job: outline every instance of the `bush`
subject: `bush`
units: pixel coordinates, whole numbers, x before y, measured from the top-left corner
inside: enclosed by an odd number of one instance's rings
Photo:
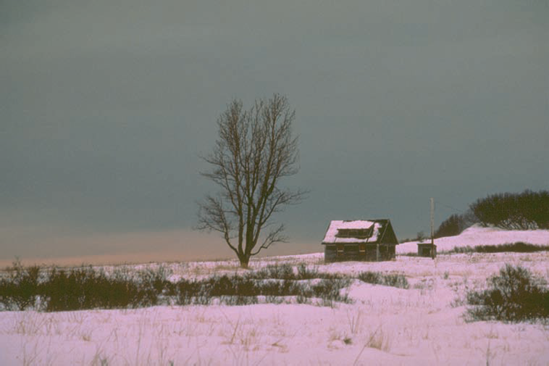
[[[467,246],[465,247],[456,247],[448,253],[497,253],[506,252],[525,253],[529,253],[545,251],[549,251],[549,246],[535,245],[522,242],[517,242],[515,243],[504,244],[498,245],[482,245],[474,247]]]
[[[60,269],[54,268],[50,270],[36,266],[24,267],[19,262],[15,262],[13,267],[8,268],[8,276],[0,281],[0,309],[13,310],[24,310],[29,308],[48,311],[66,311],[90,309],[102,309],[131,308],[158,305],[161,293],[168,295],[173,286],[166,278],[167,274],[163,268],[153,271],[142,271],[133,276],[126,270],[118,270],[110,275],[101,270],[97,270],[89,266],[84,266],[74,269]]]
[[[66,311],[92,309],[138,308],[163,304],[173,304],[186,305],[190,304],[209,305],[215,300],[219,303],[230,305],[240,305],[258,303],[258,296],[264,296],[267,302],[281,303],[280,297],[293,296],[301,303],[309,303],[311,298],[321,299],[324,305],[331,305],[333,301],[348,302],[348,297],[340,294],[341,290],[349,285],[351,279],[336,275],[319,273],[315,270],[310,270],[302,263],[295,272],[291,265],[271,266],[256,272],[250,272],[242,276],[215,276],[200,280],[188,280],[182,279],[174,283],[167,280],[171,273],[164,267],[133,272],[129,269],[120,269],[108,274],[103,270],[84,266],[74,269],[51,269],[36,267],[24,267],[17,261],[13,267],[8,268],[8,275],[0,279],[0,310],[24,310],[30,308],[41,311]],[[316,283],[310,283],[308,279],[321,279]]]
[[[259,279],[277,279],[294,280],[298,278],[294,272],[293,267],[289,264],[285,263],[283,264],[267,265],[267,266],[258,270],[248,273],[247,276],[248,278]]]
[[[23,267],[20,261],[15,261],[12,266],[7,268],[7,277],[0,280],[0,302],[7,310],[22,310],[35,307],[39,300],[38,293],[40,277],[40,266]]]
[[[408,289],[409,285],[407,280],[405,276],[401,274],[385,274],[378,272],[367,271],[359,274],[358,279],[364,282],[372,284],[388,286],[406,289]]]
[[[300,263],[297,267],[297,271],[294,270],[291,264],[285,263],[283,264],[267,265],[266,267],[246,274],[245,277],[251,279],[259,280],[264,279],[296,280],[321,279],[338,279],[342,277],[336,274],[324,273],[318,272],[317,268],[309,269],[304,263]]]
[[[507,264],[500,271],[499,275],[492,276],[489,280],[489,285],[488,289],[481,291],[472,291],[467,293],[467,304],[474,306],[467,311],[473,320],[491,320],[510,321],[514,322],[542,318],[549,318],[549,291],[546,289],[544,280],[534,278],[530,271],[520,266],[514,266]]]
[[[264,296],[268,302],[280,303],[278,297],[295,296],[305,304],[305,299],[316,298],[328,301],[348,302],[348,297],[340,294],[340,290],[348,286],[350,282],[349,279],[323,279],[319,283],[312,285],[294,280],[264,279],[258,280],[251,278],[252,274],[248,277],[232,276],[216,276],[200,281],[189,281],[181,280],[176,285],[178,295],[176,303],[180,305],[195,304],[211,304],[213,299],[219,299],[221,303],[229,305],[248,304],[253,303],[250,299],[260,296]],[[243,300],[237,298],[248,298]]]
[[[460,222],[460,215],[454,214],[449,217],[449,218],[442,222],[434,234],[435,238],[445,237],[458,235],[462,232]]]
[[[95,270],[91,267],[82,267],[77,269],[61,270],[53,269],[47,280],[40,285],[39,293],[43,300],[46,311],[62,311],[92,309],[102,309],[133,308],[157,305],[159,301],[159,295],[167,284],[166,280],[163,285],[153,282],[162,275],[154,275],[149,272],[141,272],[137,274],[137,278],[132,278],[127,271],[116,271],[109,276],[100,270]]]
[[[492,225],[507,229],[527,230],[530,229],[549,229],[549,191],[534,192],[529,190],[526,190],[519,194],[506,193],[490,195],[485,198],[481,199],[470,205],[470,209],[483,225]]]

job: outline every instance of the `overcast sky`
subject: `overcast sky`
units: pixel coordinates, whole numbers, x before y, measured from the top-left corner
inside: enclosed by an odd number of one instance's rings
[[[321,251],[320,242],[331,219],[390,218],[399,239],[429,230],[429,197],[436,198],[436,223],[464,209],[477,198],[496,192],[549,189],[549,1],[537,0],[407,0],[147,1],[132,0],[86,1],[65,0],[31,1],[0,0],[0,261],[15,258],[114,258],[118,260],[218,258],[231,255],[220,239],[190,230],[196,223],[196,202],[206,193],[216,190],[197,173],[208,168],[198,156],[210,152],[216,137],[216,120],[233,97],[242,99],[247,107],[256,98],[285,94],[296,111],[295,132],[300,136],[300,172],[286,184],[312,190],[307,201],[278,215],[277,220],[286,223],[291,242],[270,250],[271,254]]]

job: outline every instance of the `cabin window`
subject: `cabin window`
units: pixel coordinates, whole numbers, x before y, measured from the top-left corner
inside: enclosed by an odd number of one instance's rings
[[[366,239],[371,237],[373,233],[373,226],[369,227],[371,228],[363,229],[338,229],[338,234],[337,232],[336,237],[341,238],[347,238]]]
[[[359,253],[361,254],[365,254],[366,252],[366,245],[364,244],[359,244]]]
[[[337,246],[337,255],[339,256],[343,256],[344,254],[344,245],[340,244],[338,245]]]

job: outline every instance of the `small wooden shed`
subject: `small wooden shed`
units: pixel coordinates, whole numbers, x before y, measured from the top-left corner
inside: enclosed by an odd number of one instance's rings
[[[389,219],[378,219],[374,220],[335,220],[331,221],[321,245],[325,246],[325,262],[348,261],[377,261],[390,260],[395,258],[397,239],[391,223]]]
[[[431,243],[419,243],[417,244],[418,248],[418,256],[425,257],[430,257],[434,259],[436,256],[436,245],[435,245]]]

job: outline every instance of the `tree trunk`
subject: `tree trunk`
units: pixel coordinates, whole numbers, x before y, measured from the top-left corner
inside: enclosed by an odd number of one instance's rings
[[[241,268],[246,269],[250,268],[249,267],[249,256],[241,255],[243,256],[239,256],[239,257]]]

